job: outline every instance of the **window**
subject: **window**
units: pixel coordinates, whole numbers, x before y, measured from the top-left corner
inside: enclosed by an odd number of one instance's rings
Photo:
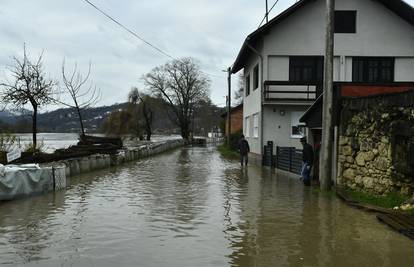
[[[291,137],[294,138],[300,138],[304,136],[305,134],[305,128],[303,124],[300,124],[299,120],[300,118],[303,114],[303,112],[291,112]]]
[[[323,72],[324,58],[321,56],[294,56],[290,57],[289,76],[289,81],[294,82],[323,82]]]
[[[257,64],[254,68],[253,75],[253,90],[257,89],[259,86],[259,67]]]
[[[245,137],[250,137],[250,117],[246,117],[245,120],[245,126],[244,124],[245,131],[244,133]]]
[[[259,116],[258,114],[254,114],[253,117],[253,137],[258,138],[259,136]]]
[[[334,32],[337,33],[356,33],[356,11],[335,11],[334,28]]]
[[[246,78],[245,84],[246,90],[246,95],[247,97],[250,93],[250,76],[249,74]]]
[[[353,82],[366,82],[370,83],[381,82],[394,82],[394,65],[395,61],[394,58],[374,57],[353,57],[353,74],[352,78]]]

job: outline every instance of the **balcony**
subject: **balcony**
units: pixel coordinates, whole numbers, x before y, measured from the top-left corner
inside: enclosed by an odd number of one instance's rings
[[[319,96],[322,92],[322,83],[314,82],[301,82],[279,81],[264,81],[264,102],[289,102],[300,103],[302,102],[307,103],[311,103],[315,101]]]

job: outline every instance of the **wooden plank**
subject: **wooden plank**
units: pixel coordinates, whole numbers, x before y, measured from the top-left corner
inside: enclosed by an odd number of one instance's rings
[[[377,214],[377,219],[402,234],[414,240],[414,220],[413,216],[406,215],[402,214],[379,214],[378,216]]]

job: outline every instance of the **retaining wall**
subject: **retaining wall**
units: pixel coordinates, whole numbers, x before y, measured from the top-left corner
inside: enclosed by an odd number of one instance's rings
[[[396,94],[385,96],[344,100],[340,129],[340,133],[338,153],[338,184],[355,190],[362,191],[377,195],[383,195],[392,192],[398,192],[403,195],[410,196],[414,193],[414,111],[413,103],[414,93]]]
[[[15,188],[23,184],[36,184],[36,183],[24,181],[21,182],[17,181],[12,185],[0,177],[0,200],[8,200],[55,191],[62,190],[66,188],[69,183],[68,179],[74,176],[119,165],[151,156],[186,145],[185,140],[172,140],[168,141],[148,144],[137,147],[122,149],[116,155],[101,154],[97,154],[79,158],[74,158],[41,165],[39,170],[45,170],[46,175],[42,175],[40,180],[49,186],[37,186],[21,188]],[[12,179],[28,179],[21,175],[16,176]]]

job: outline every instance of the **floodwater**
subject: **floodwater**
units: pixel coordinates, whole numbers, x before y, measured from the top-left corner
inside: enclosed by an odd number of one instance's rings
[[[304,188],[297,179],[291,179],[256,166],[251,166],[243,170],[234,162],[223,160],[214,147],[195,147],[180,149],[114,169],[94,173],[73,179],[68,190],[0,204],[0,265],[9,266],[169,266],[333,266],[414,266],[414,242],[390,229],[376,220],[375,215],[351,208],[332,196],[322,196],[310,188]]]

